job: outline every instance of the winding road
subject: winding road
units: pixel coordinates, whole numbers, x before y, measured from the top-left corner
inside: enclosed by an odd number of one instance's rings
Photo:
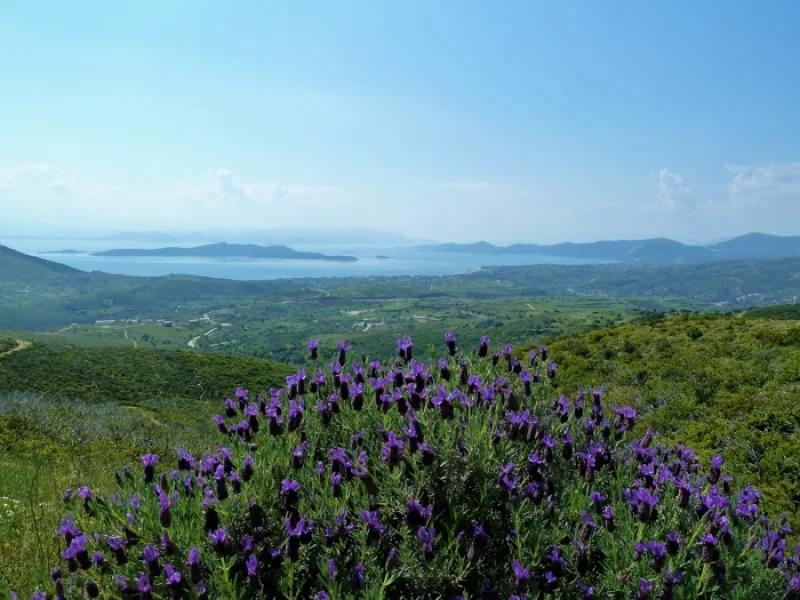
[[[15,340],[17,345],[13,348],[5,352],[0,353],[0,357],[6,356],[15,352],[21,351],[31,346],[31,341],[21,340],[17,339],[19,340]]]

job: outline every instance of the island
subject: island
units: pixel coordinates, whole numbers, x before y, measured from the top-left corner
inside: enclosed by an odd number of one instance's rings
[[[50,251],[42,251],[38,253],[41,255],[62,255],[66,254],[68,255],[83,254],[87,254],[87,252],[73,249],[64,249],[66,250]]]
[[[92,256],[120,257],[186,257],[219,258],[281,259],[294,260],[313,260],[343,262],[357,262],[357,258],[353,256],[346,256],[326,255],[321,253],[297,251],[283,245],[262,246],[253,244],[231,244],[224,242],[187,248],[177,247],[169,247],[153,249],[115,249],[93,253]]]
[[[385,260],[390,258],[390,257],[383,255],[377,255],[376,258],[377,259]]]

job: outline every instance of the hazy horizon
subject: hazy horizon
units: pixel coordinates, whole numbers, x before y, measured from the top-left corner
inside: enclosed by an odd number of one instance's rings
[[[756,6],[747,1],[701,4],[683,1],[660,5],[603,5],[586,2],[539,4],[520,2],[291,3],[270,6],[257,2],[146,2],[123,6],[91,1],[72,4],[34,0],[0,6],[0,71],[5,82],[0,97],[0,236],[121,231],[228,232],[285,229],[372,229],[428,241],[544,244],[664,237],[698,245],[755,231],[783,235],[800,234],[800,81],[792,77],[800,44],[794,33],[800,6],[787,0]]]
[[[488,243],[498,246],[508,246],[513,244],[482,239],[466,240],[457,242],[447,239],[414,238],[403,234],[365,228],[307,228],[282,228],[258,230],[169,230],[165,229],[113,230],[93,229],[77,232],[71,229],[47,229],[34,226],[30,229],[10,233],[0,223],[0,245],[9,245],[3,240],[94,241],[109,242],[104,248],[121,247],[127,242],[136,242],[136,247],[146,247],[148,243],[155,248],[169,245],[190,246],[218,243],[240,244],[296,244],[300,245],[363,244],[378,247],[461,244]],[[744,236],[764,234],[782,237],[797,237],[791,234],[784,236],[767,232],[747,231],[739,234],[694,241],[677,238],[666,238],[693,246],[708,246]],[[663,238],[667,236],[655,236],[651,238],[632,237],[626,238],[601,238],[582,240],[563,240],[537,245],[550,246],[566,243],[619,242]],[[535,242],[515,242],[525,244],[538,244]],[[23,249],[30,252],[30,246]]]

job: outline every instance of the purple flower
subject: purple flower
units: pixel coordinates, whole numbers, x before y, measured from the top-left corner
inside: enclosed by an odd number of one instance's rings
[[[223,417],[220,415],[216,415],[212,417],[221,433],[226,434],[229,432],[225,424]]]
[[[651,598],[651,594],[653,589],[653,585],[646,579],[640,577],[640,586],[636,596],[636,600],[647,600]]]
[[[143,551],[143,561],[147,564],[155,563],[158,559],[160,555],[159,551],[152,545],[146,545]]]
[[[398,353],[399,357],[407,362],[412,359],[413,349],[413,342],[409,336],[404,336],[397,341]]]
[[[478,355],[481,358],[485,358],[488,354],[488,346],[490,342],[490,338],[487,336],[482,336],[480,339],[480,345]]]
[[[370,535],[376,536],[385,532],[386,528],[380,523],[379,516],[377,511],[368,511],[364,509],[361,509],[360,514],[362,518],[368,526]]]
[[[246,567],[248,576],[253,578],[257,576],[258,560],[255,554],[250,554],[246,562]]]
[[[403,455],[404,442],[398,438],[394,432],[390,431],[388,434],[388,439],[382,450],[382,457],[392,468],[398,465]]]
[[[92,491],[86,486],[81,486],[78,490],[78,496],[86,503],[92,496]]]
[[[366,569],[364,565],[359,563],[355,566],[352,579],[352,583],[354,587],[361,589],[365,588],[365,580],[364,576]]]
[[[216,553],[221,556],[226,553],[230,544],[230,539],[226,528],[220,528],[208,534]]]
[[[430,466],[435,461],[435,455],[433,447],[425,443],[418,443],[418,449],[422,455],[422,464],[426,466]]]
[[[448,348],[450,355],[453,356],[456,354],[456,338],[453,333],[449,331],[445,333],[444,338]]]
[[[546,588],[551,589],[554,587],[557,582],[557,577],[550,571],[546,571],[543,577],[543,579]]]
[[[433,506],[431,503],[426,507],[421,504],[416,498],[410,498],[406,507],[406,519],[409,525],[414,526],[419,526],[424,524],[431,515],[433,510]]]
[[[322,590],[321,590],[315,594],[314,599],[317,600],[330,600],[330,597],[326,591]]]
[[[720,480],[721,473],[721,468],[724,461],[723,457],[719,455],[714,455],[711,460],[711,468],[708,476],[708,480],[713,484]]]
[[[681,543],[681,539],[680,535],[674,532],[669,532],[666,536],[666,543],[665,547],[668,554],[673,556],[677,554]]]
[[[421,527],[418,530],[417,535],[423,543],[423,550],[426,555],[431,555],[433,552],[433,544],[436,534],[436,530],[432,527],[429,528]]]
[[[144,468],[144,480],[149,483],[153,481],[154,473],[154,469],[155,465],[159,462],[159,456],[155,454],[148,453],[141,457],[141,461]]]
[[[167,586],[173,588],[178,587],[181,583],[181,573],[175,569],[173,565],[168,563],[164,566],[166,582]]]
[[[717,557],[718,551],[717,547],[718,543],[718,539],[710,533],[705,533],[699,540],[702,545],[702,550],[701,555],[703,562],[709,563],[715,561]]]
[[[310,352],[311,359],[316,360],[318,356],[318,352],[319,340],[312,339],[307,343],[307,347]]]
[[[334,581],[337,571],[335,563],[335,562],[332,558],[327,560],[328,566],[328,571],[329,579]]]
[[[241,476],[244,481],[249,481],[252,477],[254,473],[254,459],[249,454],[245,459],[241,472]]]
[[[639,488],[629,497],[629,502],[636,513],[640,521],[646,523],[651,521],[655,516],[655,509],[659,502],[659,497],[652,494],[645,488]]]
[[[581,592],[582,598],[586,599],[590,599],[595,597],[595,591],[593,586],[587,586],[583,581],[579,579],[577,583],[578,590]]]
[[[137,586],[138,591],[142,595],[150,595],[152,591],[152,587],[150,583],[149,577],[145,574],[139,574],[136,576]]]
[[[519,560],[515,559],[512,564],[512,569],[515,576],[517,589],[524,592],[531,575],[531,571],[530,567],[525,567],[523,568]]]
[[[633,426],[637,415],[636,410],[631,407],[625,406],[615,410],[616,413],[615,426],[617,430],[625,431]]]
[[[511,463],[501,467],[500,480],[501,484],[509,491],[514,491],[517,487],[518,477],[514,472],[515,464]]]
[[[597,512],[601,512],[606,501],[606,497],[595,491],[590,494],[590,501],[592,502],[594,510]]]
[[[599,528],[597,524],[592,520],[588,512],[583,511],[581,515],[583,525],[580,536],[583,542],[587,542],[593,531],[597,530]]]
[[[178,459],[178,470],[191,470],[195,468],[195,460],[193,456],[189,453],[183,449],[177,449]]]
[[[554,570],[559,571],[563,568],[567,566],[567,561],[561,556],[558,548],[555,546],[547,556],[547,558]]]
[[[299,499],[298,493],[302,485],[296,480],[283,479],[281,485],[281,489],[280,494],[284,499],[288,507],[294,507]]]
[[[684,582],[684,576],[676,568],[675,570],[667,569],[665,573],[664,580],[665,586],[679,585]]]
[[[331,474],[331,481],[333,492],[334,497],[341,497],[342,493],[341,482],[342,484],[342,475],[336,472]]]
[[[350,346],[347,342],[343,341],[337,342],[338,357],[338,361],[339,365],[343,367],[346,363],[346,352],[352,350],[352,346]]]

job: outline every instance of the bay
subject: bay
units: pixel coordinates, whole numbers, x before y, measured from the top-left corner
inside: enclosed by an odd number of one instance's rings
[[[547,264],[571,265],[609,263],[613,261],[586,260],[564,257],[506,254],[502,255],[474,253],[468,254],[422,250],[412,247],[365,245],[314,245],[306,244],[290,245],[294,250],[320,252],[331,255],[349,255],[358,257],[358,262],[346,263],[308,260],[248,259],[227,258],[215,259],[188,257],[126,257],[94,256],[89,253],[118,248],[154,248],[153,242],[126,242],[92,239],[28,239],[18,238],[0,242],[17,250],[86,271],[101,271],[106,273],[141,276],[159,276],[173,274],[182,274],[241,280],[265,280],[282,278],[447,275],[468,273],[481,267]],[[66,249],[81,250],[87,254],[39,254]],[[181,243],[180,247],[192,247],[203,243]]]

